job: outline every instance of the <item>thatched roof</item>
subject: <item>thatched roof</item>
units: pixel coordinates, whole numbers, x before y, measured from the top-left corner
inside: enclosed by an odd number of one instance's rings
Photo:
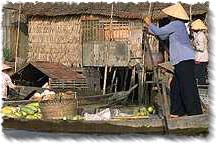
[[[73,15],[83,15],[90,14],[95,15],[110,16],[111,10],[111,5],[112,4],[103,2],[89,3],[72,3],[58,2],[54,3],[48,2],[45,3],[39,2],[35,3],[23,3],[22,6],[22,12],[24,15],[31,16],[52,16]],[[121,18],[136,19],[142,19],[143,17],[144,16],[148,14],[149,8],[150,3],[148,2],[133,3],[131,2],[127,3],[117,2],[119,3],[114,3],[114,9],[113,16]],[[172,5],[172,3],[167,3],[156,2],[152,3],[152,10],[153,18],[157,19],[165,17],[165,15],[160,12],[161,10],[162,9],[168,6]],[[207,12],[209,3],[205,2],[206,3],[198,3],[193,5],[192,8],[192,12],[194,15],[203,14]],[[19,3],[9,3],[4,6],[4,8],[17,9],[18,9],[19,5]],[[189,15],[189,4],[183,4],[184,7],[188,13]]]
[[[68,81],[75,80],[82,80],[86,78],[84,75],[77,72],[63,65],[63,64],[51,62],[41,61],[34,61],[36,62],[31,62],[26,65],[26,66],[22,68],[14,74],[13,75],[12,77],[16,77],[16,76],[21,74],[23,75],[31,73],[36,77],[37,70],[36,72],[35,69],[39,70],[40,71],[44,74],[50,78],[57,80],[64,80]],[[28,72],[23,72],[26,71]]]

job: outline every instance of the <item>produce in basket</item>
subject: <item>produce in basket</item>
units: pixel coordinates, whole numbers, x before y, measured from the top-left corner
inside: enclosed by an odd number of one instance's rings
[[[74,115],[76,116],[68,117],[63,117],[62,119],[66,121],[67,120],[71,120],[76,121],[85,120],[85,117],[84,117],[80,115]]]
[[[2,108],[1,113],[4,115],[10,114],[16,112],[16,107],[15,107],[6,106]]]
[[[56,93],[53,91],[45,90],[41,93],[36,92],[30,99],[31,100],[39,101],[46,100],[54,100],[55,98]]]
[[[145,107],[141,107],[137,109],[134,110],[133,115],[136,116],[149,116],[149,114],[154,114],[155,112],[155,110],[153,106],[149,106]]]
[[[40,93],[36,92],[30,99],[31,100],[37,101],[41,101],[43,97]]]
[[[77,115],[73,117],[72,120],[84,120],[84,117],[80,115]]]
[[[3,117],[8,118],[25,119],[41,119],[41,111],[39,107],[39,103],[35,102],[31,103],[30,103],[26,105],[20,105],[16,107],[10,106],[6,106],[2,108],[1,112]]]
[[[147,109],[150,114],[154,113],[155,111],[153,107],[151,106],[150,105]]]

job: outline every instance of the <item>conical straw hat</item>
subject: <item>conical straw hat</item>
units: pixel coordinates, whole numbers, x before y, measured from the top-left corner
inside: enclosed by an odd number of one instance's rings
[[[2,64],[2,70],[11,69],[11,67],[5,64]]]
[[[166,70],[171,73],[174,73],[174,66],[169,62],[166,62],[158,64],[158,66]]]
[[[176,4],[163,9],[162,11],[166,14],[173,17],[184,20],[189,20],[189,18],[185,10],[180,3],[178,3]]]
[[[191,29],[196,30],[207,30],[207,28],[203,22],[199,19],[195,20],[195,21],[191,23]]]

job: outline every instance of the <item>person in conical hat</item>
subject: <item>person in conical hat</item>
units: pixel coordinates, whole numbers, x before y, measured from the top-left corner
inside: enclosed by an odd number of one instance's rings
[[[207,30],[207,28],[203,22],[202,20],[198,19],[194,21],[191,23],[191,29],[196,31],[197,30]]]
[[[196,20],[191,23],[192,38],[193,37],[192,41],[194,49],[195,49],[195,64],[196,62],[195,69],[195,77],[199,85],[206,85],[207,83],[208,74],[207,70],[208,62],[208,42],[207,37],[205,34],[205,30],[206,32],[207,28],[203,22],[199,19]]]
[[[187,12],[185,10],[180,3],[178,3],[176,4],[163,9],[162,12],[163,12],[168,15],[172,17],[177,18],[179,19],[188,21],[189,19]]]
[[[6,70],[11,69],[11,67],[5,64],[2,64],[2,71]]]
[[[195,52],[190,41],[185,24],[189,19],[187,13],[184,9],[180,3],[178,3],[173,5],[166,8],[162,9],[162,12],[166,14],[171,22],[166,25],[158,28],[155,24],[151,23],[151,17],[149,16],[145,17],[144,20],[145,25],[148,29],[148,32],[158,37],[162,40],[169,39],[169,49],[170,61],[174,68],[174,78],[172,83],[170,87],[170,100],[171,104],[170,113],[170,117],[174,118],[185,115],[193,115],[202,114],[201,104],[195,79],[194,66],[195,68]]]
[[[14,89],[16,88],[16,85],[13,84],[11,79],[9,75],[8,76],[8,72],[11,68],[11,67],[5,64],[2,64],[2,68],[1,75],[3,80],[2,85],[2,97],[3,95],[2,99],[4,100],[8,99],[8,96],[7,91],[8,87]]]

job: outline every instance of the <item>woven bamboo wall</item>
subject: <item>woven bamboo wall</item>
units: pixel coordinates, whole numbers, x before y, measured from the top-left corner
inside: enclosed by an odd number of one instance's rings
[[[29,35],[29,42],[28,61],[43,61],[56,62],[64,64],[64,65],[78,67],[82,65],[82,56],[81,33],[81,28],[80,19],[75,17],[71,17],[67,16],[69,17],[34,17],[29,20],[29,25],[28,29]]]

